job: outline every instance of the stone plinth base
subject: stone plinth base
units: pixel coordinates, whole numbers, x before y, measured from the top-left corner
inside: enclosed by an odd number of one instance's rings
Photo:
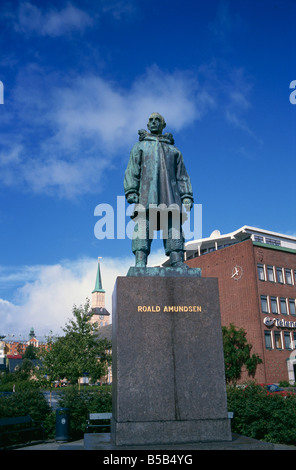
[[[175,268],[171,267],[130,267],[128,271],[127,276],[133,276],[137,277],[141,276],[148,277],[152,276],[161,277],[201,277],[201,268],[190,268],[184,263],[183,265]]]
[[[113,333],[112,344],[113,366],[113,406],[111,428],[111,437],[115,445],[140,445],[214,441],[232,441],[229,418],[228,420],[218,289],[217,279],[194,277],[136,277],[130,276],[117,278],[113,296]]]
[[[119,446],[128,445],[178,444],[186,443],[224,441],[232,440],[231,436],[229,422],[228,418],[224,419],[191,421],[193,420],[181,421],[177,421],[131,422],[126,423],[113,421],[111,438],[114,443]]]

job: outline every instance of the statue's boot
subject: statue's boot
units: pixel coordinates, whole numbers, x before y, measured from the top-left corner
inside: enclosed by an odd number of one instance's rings
[[[174,251],[170,253],[170,263],[172,267],[184,266],[184,255],[183,251]]]
[[[145,252],[141,251],[137,251],[135,252],[136,262],[136,267],[146,267],[147,261],[147,254]]]

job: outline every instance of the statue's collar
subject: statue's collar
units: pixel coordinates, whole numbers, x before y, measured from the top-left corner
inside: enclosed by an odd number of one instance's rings
[[[145,130],[142,129],[138,131],[139,137],[139,141],[148,140],[157,141],[169,144],[174,144],[174,139],[171,133],[167,133],[159,135],[151,134],[149,133]]]

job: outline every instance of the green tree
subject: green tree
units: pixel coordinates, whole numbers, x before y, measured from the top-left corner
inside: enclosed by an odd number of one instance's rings
[[[242,368],[245,367],[249,377],[254,377],[256,372],[257,367],[262,361],[258,354],[251,354],[252,345],[247,342],[246,335],[246,331],[242,328],[237,329],[232,323],[229,327],[223,326],[222,329],[223,339],[224,357],[226,381],[228,383],[236,384],[237,380],[241,379]]]
[[[37,354],[36,347],[34,345],[30,344],[31,345],[28,345],[25,351],[25,352],[22,357],[28,359],[35,359],[37,358]]]
[[[73,307],[73,318],[67,323],[63,329],[65,335],[55,338],[48,338],[48,349],[41,352],[41,356],[43,364],[43,373],[47,374],[51,380],[55,380],[66,379],[73,383],[77,382],[80,378],[87,374],[93,382],[106,375],[108,366],[111,362],[111,342],[105,340],[99,340],[96,335],[98,326],[97,323],[91,324],[89,320],[90,305],[88,299],[83,307]]]

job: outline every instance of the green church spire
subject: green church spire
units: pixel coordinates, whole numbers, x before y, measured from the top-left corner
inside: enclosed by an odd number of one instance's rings
[[[105,293],[105,291],[102,287],[101,275],[100,268],[100,264],[98,260],[98,264],[96,280],[94,291],[93,289],[92,293],[97,292]]]

